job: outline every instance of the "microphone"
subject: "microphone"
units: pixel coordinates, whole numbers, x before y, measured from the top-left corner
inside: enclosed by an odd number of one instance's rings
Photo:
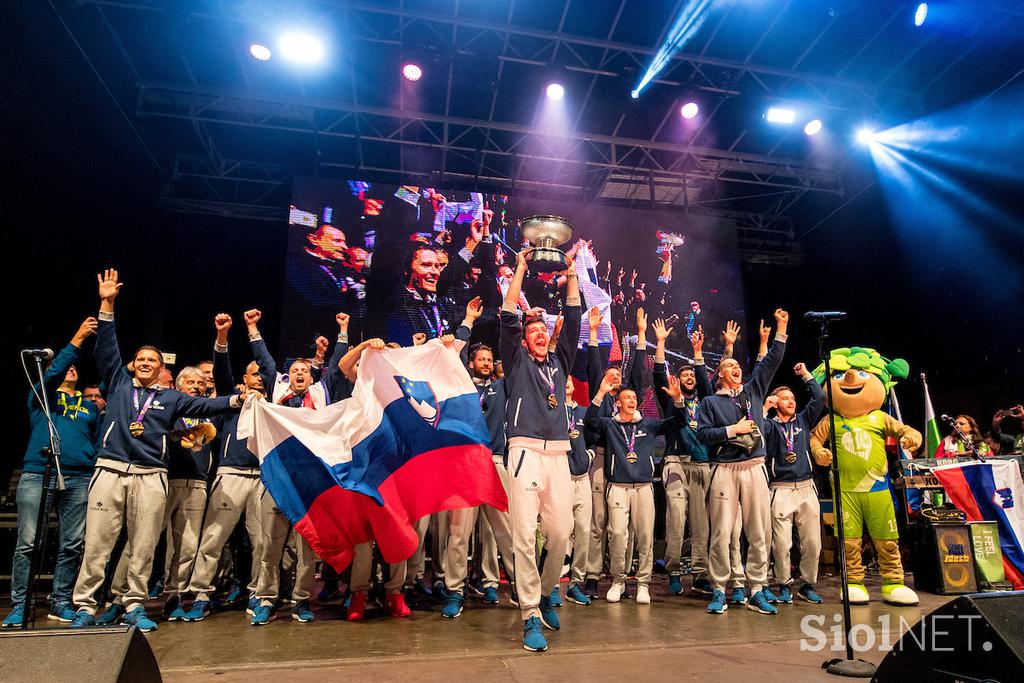
[[[51,360],[54,356],[54,351],[49,348],[45,348],[41,349],[25,349],[20,352],[24,355],[39,358],[42,360]]]
[[[954,423],[955,421],[953,418],[946,414],[941,414],[940,417],[941,420],[948,423]]]
[[[804,319],[808,321],[824,321],[841,320],[847,318],[847,313],[844,311],[809,311],[804,314]]]

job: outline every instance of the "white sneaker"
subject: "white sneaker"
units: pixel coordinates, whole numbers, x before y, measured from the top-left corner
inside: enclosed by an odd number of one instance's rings
[[[606,601],[610,603],[616,603],[620,601],[625,588],[625,582],[614,581],[613,582],[606,595]]]
[[[649,591],[649,587],[646,585],[640,585],[637,587],[636,602],[638,604],[650,604],[651,600]]]

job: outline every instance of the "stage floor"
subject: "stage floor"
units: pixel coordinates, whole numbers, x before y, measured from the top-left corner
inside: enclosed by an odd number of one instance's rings
[[[815,625],[826,632],[841,618],[837,578],[823,580],[819,587],[827,602],[819,606],[800,602],[781,606],[778,616],[765,616],[735,605],[722,616],[704,613],[706,600],[668,595],[666,576],[654,576],[651,606],[637,606],[632,600],[613,605],[600,600],[587,608],[567,603],[560,609],[561,631],[544,631],[550,645],[547,654],[528,653],[522,649],[520,611],[509,604],[504,589],[500,606],[488,606],[471,597],[460,619],[442,619],[439,604],[405,619],[391,619],[370,610],[362,623],[346,623],[340,604],[316,605],[317,621],[306,625],[291,620],[289,611],[281,609],[278,619],[265,627],[249,627],[242,610],[218,613],[199,623],[160,623],[159,630],[147,635],[159,661],[165,680],[300,681],[360,677],[369,680],[469,681],[478,680],[642,680],[667,675],[686,680],[750,680],[789,683],[827,676],[819,669],[822,662],[843,652],[801,651],[801,622],[807,615],[822,615]],[[894,642],[901,631],[952,597],[922,594],[919,607],[895,608],[877,601],[852,610],[853,622],[870,625],[877,641]],[[884,655],[877,647],[862,657],[878,664]],[[873,597],[878,596],[878,581],[869,584]]]

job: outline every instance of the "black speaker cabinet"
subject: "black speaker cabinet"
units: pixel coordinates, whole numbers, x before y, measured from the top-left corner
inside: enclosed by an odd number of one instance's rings
[[[27,682],[59,680],[88,681],[94,683],[158,683],[162,680],[156,659],[144,635],[134,627],[112,627],[108,628],[31,630],[23,632],[19,630],[0,632],[0,681],[23,681]]]
[[[968,526],[962,523],[926,522],[918,525],[916,531],[914,574],[914,584],[916,589],[927,592],[947,595],[973,593],[978,590],[974,562],[973,547]]]
[[[962,596],[933,611],[908,630],[895,645],[879,666],[873,680],[885,683],[896,681],[900,683],[943,683],[957,681],[990,681],[998,683],[1016,683],[1024,679],[1024,591],[976,594]]]

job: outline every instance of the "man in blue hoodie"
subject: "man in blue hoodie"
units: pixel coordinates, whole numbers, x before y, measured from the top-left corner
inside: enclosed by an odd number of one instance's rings
[[[749,380],[744,384],[742,370],[735,358],[724,359],[719,366],[718,375],[721,388],[716,394],[702,399],[698,407],[697,436],[708,449],[712,467],[707,502],[711,533],[709,557],[709,571],[713,589],[712,599],[707,608],[708,613],[721,614],[727,609],[724,588],[731,575],[730,542],[737,517],[741,518],[749,546],[746,573],[751,595],[746,607],[763,614],[776,614],[777,610],[764,592],[768,563],[768,535],[770,531],[770,496],[763,435],[766,429],[763,406],[768,387],[783,357],[787,337],[788,313],[779,308],[775,312],[777,333],[767,355],[754,369]]]
[[[581,298],[574,263],[568,258],[564,330],[558,339],[556,354],[549,353],[549,334],[546,322],[538,317],[529,317],[521,323],[515,311],[527,269],[526,249],[517,254],[516,271],[507,291],[500,315],[501,333],[499,348],[503,366],[509,418],[507,422],[510,519],[511,517],[516,582],[521,613],[524,620],[524,650],[543,651],[548,648],[540,625],[556,630],[561,626],[547,592],[560,578],[564,550],[572,532],[572,484],[567,455],[570,445],[565,416],[565,384],[575,360],[581,324]],[[536,532],[539,515],[541,532],[555,553],[549,553],[541,576],[535,560]]]
[[[171,620],[202,621],[209,613],[215,578],[223,549],[242,515],[252,548],[251,576],[248,586],[247,612],[251,617],[260,603],[255,597],[259,572],[259,564],[265,535],[261,521],[261,501],[270,498],[260,479],[259,460],[247,447],[245,441],[237,438],[238,413],[229,413],[221,418],[218,468],[210,491],[202,533],[188,589],[195,598],[187,610],[182,606],[170,616]],[[217,396],[229,396],[237,392],[229,357],[228,334],[233,322],[230,315],[221,312],[215,316],[216,341],[214,347],[214,381]],[[250,361],[242,377],[242,386],[249,391],[265,396],[262,376],[257,361]]]
[[[573,534],[573,542],[570,548],[572,559],[570,569],[570,583],[566,593],[566,599],[576,604],[587,606],[591,604],[591,598],[584,590],[593,519],[593,501],[590,468],[595,452],[587,447],[584,432],[587,407],[578,405],[573,401],[574,383],[571,375],[566,381],[566,417],[570,443],[569,460],[569,467],[573,485],[573,497],[572,506],[574,523]]]
[[[666,447],[661,478],[665,489],[666,501],[666,565],[670,577],[669,590],[671,594],[680,594],[683,590],[681,575],[681,553],[687,519],[690,526],[691,572],[694,577],[692,590],[695,595],[711,595],[711,587],[707,575],[709,529],[705,499],[710,476],[707,450],[697,437],[697,408],[699,400],[713,393],[704,364],[702,350],[705,336],[699,325],[692,333],[690,338],[693,350],[694,365],[682,365],[677,372],[685,414],[677,431],[666,435]],[[667,417],[672,410],[668,393],[668,377],[665,355],[665,342],[673,330],[657,319],[652,325],[657,339],[653,376],[654,391],[663,417]]]
[[[129,375],[123,363],[114,325],[114,302],[122,286],[116,270],[110,269],[97,276],[101,301],[95,354],[100,377],[108,388],[106,417],[102,428],[96,467],[89,489],[84,558],[75,586],[74,601],[79,608],[73,626],[92,626],[97,605],[96,593],[104,581],[105,569],[112,549],[123,526],[127,533],[126,551],[130,557],[128,576],[129,589],[122,598],[126,611],[124,622],[145,631],[155,630],[157,624],[148,618],[144,607],[155,547],[163,527],[167,490],[167,442],[180,417],[210,417],[238,409],[244,397],[235,396],[212,399],[190,396],[157,384],[157,379],[164,366],[161,353],[153,346],[140,347],[133,359],[134,377]]]
[[[658,436],[672,433],[679,428],[680,412],[675,410],[665,419],[644,418],[638,410],[637,390],[631,387],[621,388],[617,397],[618,411],[614,417],[601,417],[600,412],[605,396],[613,389],[613,381],[605,379],[587,409],[586,420],[587,427],[602,435],[606,443],[605,460],[609,536],[609,554],[612,582],[605,599],[612,603],[620,601],[625,590],[627,562],[627,538],[631,529],[635,535],[634,542],[639,554],[636,600],[638,604],[650,604],[649,584],[653,568],[653,543],[655,519],[653,484],[655,471],[654,456]],[[673,401],[682,400],[678,378],[670,377],[665,391]],[[646,347],[646,316],[638,315],[638,348]]]
[[[58,552],[51,594],[49,619],[67,623],[74,619],[75,613],[71,603],[71,595],[84,541],[88,486],[96,458],[95,442],[97,438],[100,410],[75,389],[79,374],[74,364],[78,361],[84,341],[96,331],[97,320],[89,316],[81,325],[69,343],[51,362],[44,373],[42,391],[46,393],[53,422],[60,440],[60,466],[65,485],[64,491],[57,491],[56,471],[52,471],[48,498],[54,502],[59,517]],[[49,426],[37,397],[40,387],[37,383],[29,393],[28,404],[31,430],[16,494],[18,521],[18,534],[14,553],[11,586],[12,612],[1,622],[4,628],[21,627],[25,616],[25,605],[32,552],[36,539],[39,508],[43,503],[43,482],[47,456],[43,451],[50,447]]]
[[[813,468],[810,450],[810,433],[817,423],[825,403],[824,391],[802,362],[794,366],[794,373],[804,381],[810,398],[804,409],[797,413],[795,396],[788,386],[777,387],[767,399],[766,406],[775,409],[776,415],[766,422],[766,443],[771,489],[772,547],[775,577],[779,583],[778,602],[791,604],[793,600],[790,554],[794,524],[800,541],[800,572],[802,584],[797,593],[800,598],[812,604],[824,601],[815,590],[821,546],[819,501],[813,478]]]

